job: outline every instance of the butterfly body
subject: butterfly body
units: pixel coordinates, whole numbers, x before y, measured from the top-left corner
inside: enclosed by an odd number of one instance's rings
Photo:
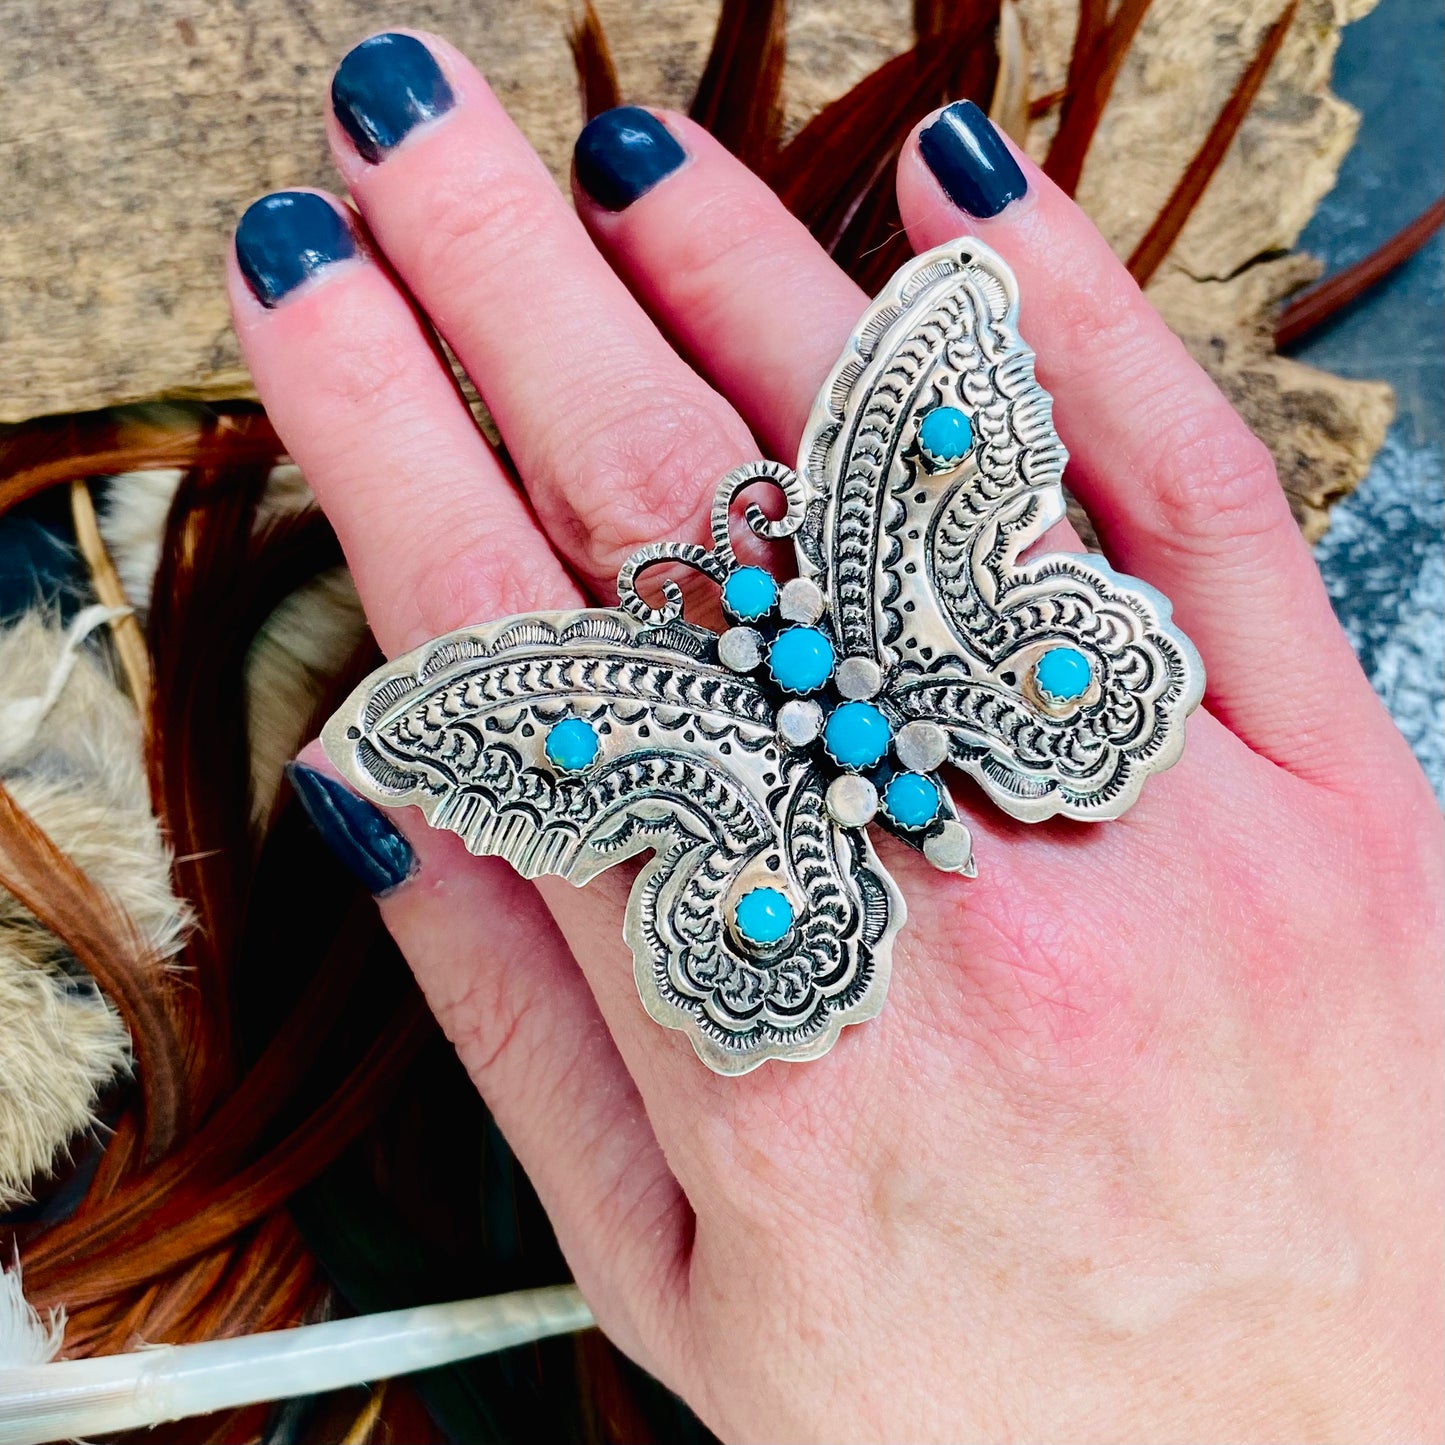
[[[740,1074],[768,1059],[812,1059],[881,1006],[904,901],[875,854],[866,829],[875,821],[921,849],[940,869],[973,876],[970,840],[937,769],[951,761],[1015,817],[1113,818],[1133,801],[1146,776],[1179,756],[1185,716],[1202,694],[1202,668],[1158,594],[1089,556],[1020,554],[1063,514],[1063,451],[1017,326],[1013,280],[1001,262],[976,243],[961,240],[905,266],[864,317],[814,405],[795,470],[766,461],[739,468],[718,484],[710,544],[652,543],[621,569],[618,606],[513,618],[452,633],[386,665],[359,687],[322,734],[329,756],[352,784],[379,804],[419,806],[431,824],[457,832],[473,852],[501,855],[528,878],[552,872],[580,885],[622,859],[650,854],[633,887],[624,928],[643,1002],[658,1022],[684,1031],[710,1068]],[[785,584],[737,560],[729,535],[735,498],[758,481],[777,487],[787,508],[776,521],[749,505],[745,521],[761,537],[793,540],[799,577]],[[684,621],[681,589],[666,580],[661,608],[640,596],[638,578],[657,563],[683,563],[718,583],[731,627],[721,635]]]

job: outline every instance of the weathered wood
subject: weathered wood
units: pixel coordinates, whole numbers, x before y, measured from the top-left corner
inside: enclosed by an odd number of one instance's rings
[[[335,185],[321,128],[331,67],[352,42],[400,18],[379,0],[125,0],[105,6],[73,0],[0,0],[0,79],[10,121],[0,140],[0,421],[162,395],[212,397],[250,394],[226,314],[220,274],[232,224],[249,197],[282,185]],[[1269,282],[1242,282],[1259,259],[1288,251],[1329,185],[1354,132],[1355,115],[1326,88],[1339,25],[1367,10],[1373,0],[1304,0],[1281,55],[1223,165],[1150,288],[1150,295],[1276,450],[1302,515],[1361,476],[1388,419],[1387,393],[1370,383],[1342,382],[1272,358],[1260,327],[1294,270],[1271,270]],[[1282,5],[1279,0],[1154,0],[1084,165],[1079,199],[1124,256],[1152,221]],[[581,113],[567,40],[571,0],[415,0],[405,21],[444,32],[477,60],[560,181]],[[911,0],[793,0],[785,97],[788,131],[910,41]],[[703,66],[717,0],[597,0],[626,96],[651,104],[684,106]],[[1064,84],[1078,0],[1018,0],[1035,97]],[[1035,120],[1029,148],[1043,154],[1055,117]],[[1263,396],[1289,396],[1289,405],[1263,405]]]

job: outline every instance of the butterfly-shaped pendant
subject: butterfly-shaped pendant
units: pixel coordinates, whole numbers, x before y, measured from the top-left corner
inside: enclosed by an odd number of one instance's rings
[[[1018,326],[1016,282],[1002,260],[976,241],[963,238],[910,261],[864,314],[811,410],[795,472],[775,463],[750,463],[721,480],[712,511],[712,546],[661,542],[640,549],[618,575],[619,607],[520,615],[448,634],[384,666],[358,687],[322,733],[327,755],[359,793],[386,807],[412,804],[479,854],[501,855],[526,877],[555,873],[579,885],[622,860],[649,853],[632,889],[624,926],[643,1003],[660,1024],[686,1032],[701,1059],[719,1073],[742,1074],[768,1059],[811,1060],[881,1007],[904,904],[866,832],[874,821],[916,846],[938,869],[973,877],[971,840],[937,771],[950,762],[1014,818],[1113,819],[1134,802],[1146,777],[1176,761],[1204,680],[1196,650],[1171,624],[1168,600],[1091,555],[1019,555],[1062,515],[1065,454]],[[787,506],[777,521],[748,504],[745,523],[765,539],[792,539],[799,575],[785,584],[736,558],[728,535],[735,497],[758,481],[776,485]],[[721,634],[684,621],[682,591],[668,578],[656,609],[638,593],[640,573],[658,563],[684,563],[717,582],[731,627]]]

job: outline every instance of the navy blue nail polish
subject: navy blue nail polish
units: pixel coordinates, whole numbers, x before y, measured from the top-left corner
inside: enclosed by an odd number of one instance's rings
[[[974,103],[962,100],[947,107],[932,124],[919,135],[920,150],[927,165],[955,205],[976,218],[987,219],[1000,213],[1007,205],[1027,194],[1027,182],[1020,168],[995,127]]]
[[[649,111],[628,105],[602,113],[586,124],[573,147],[576,178],[589,197],[604,209],[615,212],[623,210],[679,168],[686,159],[686,152],[669,131]]]
[[[331,776],[304,764],[292,763],[286,771],[298,797],[319,834],[335,855],[374,895],[385,895],[407,880],[416,871],[417,861],[411,846],[383,812]]]
[[[454,95],[444,75],[426,46],[411,36],[387,33],[371,37],[353,48],[342,60],[333,77],[331,92],[333,110],[360,155],[370,163],[379,162],[419,124],[443,115],[453,107]]]
[[[236,258],[251,291],[264,306],[272,307],[304,281],[326,266],[357,255],[357,244],[344,216],[322,196],[307,192],[278,192],[258,199],[243,214],[235,235]]]

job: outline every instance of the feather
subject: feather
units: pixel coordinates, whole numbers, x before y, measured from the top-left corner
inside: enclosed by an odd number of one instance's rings
[[[1030,54],[1015,0],[1001,0],[997,41],[998,55],[998,72],[988,113],[991,121],[1021,147],[1026,144],[1030,118],[1029,88]]]
[[[1150,0],[1122,0],[1113,19],[1105,23],[1103,0],[1087,0],[1081,5],[1080,20],[1070,66],[1068,88],[1062,104],[1058,128],[1043,165],[1044,171],[1071,197],[1077,190],[1087,152],[1121,67],[1150,4]]]
[[[167,1421],[405,1374],[592,1327],[592,1314],[574,1286],[566,1285],[315,1324],[198,1344],[160,1346],[124,1354],[0,1368],[0,1445],[27,1445],[154,1426]],[[6,1275],[0,1290],[0,1307],[12,1318],[26,1317],[25,1340],[33,1356],[42,1326],[19,1294],[18,1276]]]
[[[44,1321],[24,1296],[20,1266],[17,1262],[10,1270],[0,1269],[0,1379],[10,1370],[48,1364],[58,1355],[63,1342],[65,1322],[63,1310],[52,1310]]]
[[[1266,33],[1257,51],[1168,200],[1135,248],[1128,261],[1128,269],[1140,286],[1146,286],[1173,246],[1179,234],[1203,194],[1248,113],[1284,41],[1296,13],[1297,0],[1291,0]]]
[[[348,573],[336,567],[301,582],[295,590],[282,597],[256,633],[245,659],[245,705],[250,754],[250,814],[253,833],[259,837],[274,807],[284,767],[310,737],[308,723],[333,680],[368,636],[364,614]],[[99,527],[130,603],[142,617],[148,616],[167,518],[183,474],[172,470],[135,472],[118,476],[109,482]],[[298,468],[286,462],[271,469],[257,507],[252,535],[262,537],[314,513],[314,499]]]
[[[99,529],[129,603],[143,622],[149,615],[152,587],[159,561],[166,520],[184,472],[176,469],[127,472],[108,480],[98,512]]]
[[[1283,309],[1277,321],[1274,338],[1276,347],[1282,350],[1294,345],[1368,289],[1387,276],[1423,246],[1445,222],[1445,197],[1441,197],[1378,248],[1342,271],[1329,277],[1294,297]]]
[[[786,52],[786,8],[781,0],[724,0],[710,51],[690,109],[690,115],[747,164],[756,170],[775,154],[783,125],[782,84]]]
[[[155,1062],[163,1086],[178,1046],[152,988],[160,962],[175,956],[183,942],[189,916],[170,888],[168,851],[150,811],[136,713],[100,664],[82,646],[86,634],[113,614],[109,608],[87,608],[64,630],[34,613],[0,634],[0,675],[6,679],[6,700],[0,704],[0,810],[13,822],[0,843],[0,917],[0,1081],[0,1203],[24,1199],[35,1176],[46,1170],[74,1136],[92,1124],[97,1093],[127,1066],[131,1044],[124,1019],[140,1032],[137,1049]],[[121,1009],[119,1013],[93,985],[92,977]],[[169,1106],[157,1098],[160,1119]]]
[[[622,103],[622,96],[614,63],[603,27],[591,0],[585,0],[581,15],[572,28],[569,38],[575,67],[578,77],[584,118],[588,120]]]

